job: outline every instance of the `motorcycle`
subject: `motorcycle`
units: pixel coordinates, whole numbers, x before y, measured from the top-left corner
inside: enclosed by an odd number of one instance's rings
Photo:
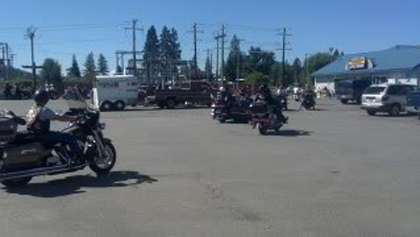
[[[232,119],[235,122],[240,122],[247,123],[250,119],[251,111],[250,113],[249,107],[252,102],[252,100],[244,98],[241,98],[232,103],[224,100],[219,96],[211,106],[211,115],[213,119],[217,119],[219,122],[224,123],[228,120]]]
[[[277,133],[284,124],[280,121],[278,117],[274,111],[274,106],[267,105],[266,103],[258,102],[251,104],[252,117],[251,124],[253,127],[253,129],[258,129],[260,134],[262,135],[266,135],[268,134],[268,130],[273,130]]]
[[[287,96],[280,96],[279,99],[280,104],[282,108],[282,109],[287,110],[288,110],[288,105]]]
[[[315,97],[314,95],[310,94],[306,94],[304,97],[304,98],[301,104],[301,108],[303,107],[307,110],[313,109],[314,110],[315,110],[316,102],[314,97]]]
[[[80,117],[77,121],[69,123],[64,131],[72,134],[76,137],[79,144],[83,147],[84,155],[80,162],[74,163],[74,155],[68,147],[62,144],[47,144],[39,140],[36,135],[30,132],[17,132],[18,125],[25,125],[27,122],[10,111],[3,111],[0,117],[0,133],[1,137],[0,150],[0,182],[8,188],[22,187],[29,183],[33,177],[47,175],[54,175],[79,171],[88,167],[98,175],[104,175],[109,173],[115,165],[117,156],[115,148],[110,139],[105,138],[102,131],[105,129],[105,124],[100,122],[100,115],[99,111],[88,107],[84,101],[76,100],[68,100],[70,110],[65,114]]]

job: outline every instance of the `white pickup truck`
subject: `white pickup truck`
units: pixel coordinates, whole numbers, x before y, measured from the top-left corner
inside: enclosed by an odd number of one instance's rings
[[[128,105],[137,106],[138,102],[138,81],[135,76],[123,75],[118,75],[116,76],[97,76],[95,86],[93,89],[93,106],[103,111],[124,110]]]

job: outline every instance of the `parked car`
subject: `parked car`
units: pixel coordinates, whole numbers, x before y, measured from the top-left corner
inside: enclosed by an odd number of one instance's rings
[[[413,91],[415,92],[410,92],[407,97],[407,101],[408,103],[406,108],[407,112],[413,114],[417,114],[420,120],[420,91]]]
[[[371,81],[369,80],[342,80],[344,81],[340,81],[337,83],[336,94],[337,98],[340,100],[342,104],[346,104],[350,101],[353,101],[360,105],[361,101],[361,97],[363,92],[371,85]]]
[[[370,116],[374,116],[377,112],[385,112],[392,116],[398,116],[402,112],[406,112],[407,101],[407,97],[408,93],[416,90],[416,86],[412,85],[394,84],[381,84],[377,85],[373,85],[365,90],[362,96],[362,103],[361,108],[367,111]]]

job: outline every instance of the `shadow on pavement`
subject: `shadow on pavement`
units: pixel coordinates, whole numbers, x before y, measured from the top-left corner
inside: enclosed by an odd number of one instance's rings
[[[120,111],[114,111],[104,112],[107,113],[111,114],[114,113],[120,113],[139,112],[158,111],[163,111],[167,110],[171,111],[182,110],[190,110],[211,109],[208,107],[190,106],[181,107],[177,107],[173,109],[168,109],[162,108],[162,109],[158,107],[154,107],[150,106],[152,107],[140,107],[128,108],[124,110]]]
[[[278,132],[270,132],[266,135],[273,136],[277,136],[290,137],[307,136],[311,136],[312,132],[301,130],[281,130]]]
[[[5,187],[6,192],[15,194],[46,198],[51,198],[70,195],[84,193],[85,191],[81,188],[122,188],[132,186],[137,186],[144,183],[151,183],[158,182],[158,180],[146,175],[139,174],[138,172],[132,171],[116,171],[109,174],[109,175],[98,177],[90,175],[84,175],[70,176],[63,179],[54,180],[44,183],[29,184],[24,187],[16,189],[6,189]]]
[[[382,117],[395,118],[393,119],[397,118],[410,117],[414,117],[418,116],[417,114],[413,114],[407,113],[401,114],[397,116],[390,116],[389,114],[385,113],[379,113],[374,116],[372,117]]]

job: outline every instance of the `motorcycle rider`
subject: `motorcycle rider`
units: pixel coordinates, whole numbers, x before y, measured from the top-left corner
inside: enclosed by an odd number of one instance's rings
[[[277,90],[276,93],[276,94],[278,98],[279,102],[285,110],[288,110],[287,103],[287,92],[285,88],[281,85],[279,85]]]
[[[35,92],[34,97],[35,105],[31,107],[27,114],[27,118],[28,122],[27,127],[28,131],[33,132],[41,141],[46,142],[50,144],[54,144],[61,143],[68,145],[72,152],[75,157],[72,162],[74,164],[79,164],[83,156],[83,152],[77,141],[74,136],[68,133],[59,132],[50,130],[51,121],[70,122],[75,121],[79,118],[75,116],[62,115],[58,115],[45,105],[49,102],[49,93],[45,90],[42,89]]]
[[[231,111],[231,108],[233,105],[235,101],[235,99],[232,92],[229,87],[224,86],[220,88],[220,92],[221,100],[225,101],[226,103],[227,108],[229,115]]]
[[[258,98],[264,101],[269,105],[274,107],[273,112],[274,113],[276,114],[278,118],[282,123],[286,124],[289,118],[284,116],[282,112],[282,106],[279,102],[279,101],[274,98],[273,97],[271,92],[267,85],[262,85],[259,89],[259,93],[261,94],[262,98],[260,97]]]
[[[312,87],[308,85],[307,85],[303,93],[303,99],[301,107],[305,104],[310,104],[315,105],[315,100],[316,94]]]

